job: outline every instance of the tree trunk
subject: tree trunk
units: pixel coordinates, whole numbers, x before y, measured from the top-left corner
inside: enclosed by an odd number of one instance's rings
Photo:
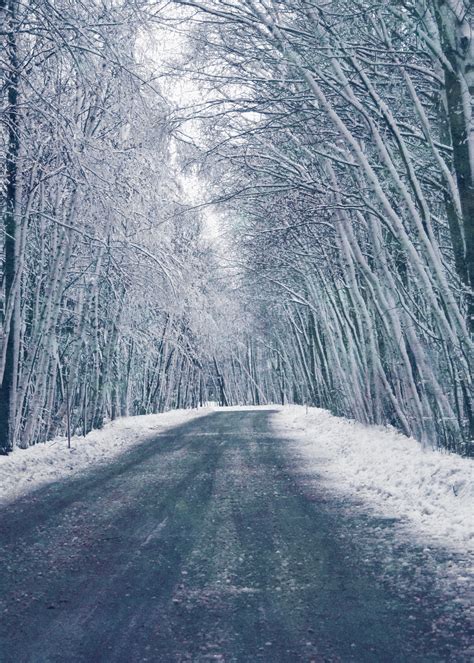
[[[474,286],[474,119],[473,114],[474,78],[474,21],[467,3],[451,0],[435,0],[435,12],[440,34],[441,46],[447,61],[444,65],[447,116],[451,137],[453,153],[453,165],[457,181],[462,213],[462,225],[465,248],[464,258],[465,264],[459,271],[460,276],[471,291],[469,295],[471,330],[474,323],[473,317],[474,313],[472,293]]]
[[[15,249],[17,230],[17,207],[18,203],[17,192],[18,160],[20,143],[18,107],[18,64],[15,25],[17,4],[15,0],[10,0],[1,8],[6,10],[8,32],[6,41],[7,45],[7,51],[6,55],[8,64],[7,74],[8,126],[8,143],[6,159],[6,205],[4,223],[4,246],[3,289],[4,299],[3,318],[7,307],[11,305],[10,297],[14,296],[13,287],[15,275]],[[8,330],[4,326],[2,342],[6,345],[5,362],[0,390],[0,454],[6,455],[13,448],[15,379],[16,371],[16,358],[15,325],[17,316],[12,313]]]

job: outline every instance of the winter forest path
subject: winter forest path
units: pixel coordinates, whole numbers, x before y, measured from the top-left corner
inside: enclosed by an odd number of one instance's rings
[[[19,500],[0,517],[0,551],[2,562],[0,577],[0,657],[1,663],[181,661],[434,661],[463,660],[455,651],[460,634],[433,635],[432,630],[439,604],[427,580],[422,609],[412,596],[400,596],[377,579],[372,566],[359,563],[349,538],[343,547],[337,505],[326,495],[310,493],[291,470],[291,461],[285,453],[285,441],[272,435],[269,411],[217,412],[157,436],[110,463],[78,479],[53,484]],[[353,522],[350,530],[356,533],[361,523]]]

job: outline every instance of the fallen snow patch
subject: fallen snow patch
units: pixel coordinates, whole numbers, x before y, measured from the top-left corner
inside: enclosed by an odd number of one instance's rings
[[[326,410],[296,406],[287,406],[274,416],[273,423],[281,436],[289,437],[294,443],[293,450],[300,459],[303,471],[312,472],[330,488],[352,496],[382,515],[399,519],[427,540],[465,551],[474,546],[474,460],[447,453],[424,448],[414,438],[408,438],[391,428],[365,425],[332,415]]]
[[[215,405],[214,408],[215,411],[224,411],[222,412],[231,411],[270,411],[274,412],[282,409],[282,405],[269,404],[267,405],[241,405],[225,406]]]
[[[40,486],[66,477],[89,468],[98,463],[108,462],[131,447],[161,432],[207,414],[212,410],[204,408],[199,410],[179,410],[158,414],[121,418],[107,424],[102,429],[91,431],[86,437],[74,436],[71,440],[71,449],[67,449],[67,440],[61,437],[26,449],[15,449],[9,456],[0,456],[0,503],[9,502]]]

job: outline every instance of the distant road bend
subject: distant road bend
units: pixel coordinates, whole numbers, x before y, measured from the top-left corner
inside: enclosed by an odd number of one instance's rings
[[[347,537],[338,536],[344,527],[337,504],[329,496],[309,490],[292,470],[283,439],[275,438],[270,425],[271,411],[230,411],[213,413],[142,443],[114,461],[83,476],[45,487],[19,500],[0,515],[0,606],[1,612],[0,663],[104,662],[259,661],[344,661],[464,661],[457,649],[465,625],[443,634],[432,630],[443,608],[428,582],[422,604],[415,596],[401,595],[378,579],[374,569],[383,559],[364,566],[358,560],[354,543],[361,524],[354,522]]]

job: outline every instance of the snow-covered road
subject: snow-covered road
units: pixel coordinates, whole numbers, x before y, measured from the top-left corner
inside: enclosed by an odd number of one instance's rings
[[[216,408],[211,406],[197,410],[180,410],[159,414],[118,419],[83,437],[72,438],[72,448],[68,450],[65,438],[58,438],[25,450],[17,449],[8,456],[0,456],[0,504],[5,504],[41,486],[88,470],[99,464],[106,464],[156,434],[216,411],[259,411],[272,410],[271,422],[273,431],[288,440],[288,448],[298,461],[295,465],[308,476],[312,474],[331,491],[356,500],[361,508],[369,510],[377,515],[397,518],[409,535],[428,545],[441,545],[465,554],[474,553],[474,459],[424,448],[414,439],[405,437],[394,429],[360,424],[348,419],[333,416],[325,410],[295,406],[242,407]]]
[[[57,458],[69,457],[70,464],[56,463],[56,471],[49,475],[40,468],[55,464],[51,444],[40,451],[15,452],[7,461],[12,470],[23,452],[21,471],[33,477],[15,492],[20,498],[5,504],[0,520],[0,553],[7,562],[0,577],[2,623],[0,642],[1,661],[199,661],[470,661],[470,648],[472,605],[467,594],[468,554],[462,548],[469,539],[466,531],[452,544],[413,516],[414,495],[408,495],[404,507],[380,461],[376,473],[395,500],[389,507],[378,482],[362,467],[375,464],[379,438],[411,449],[412,463],[418,463],[410,442],[385,429],[368,429],[320,412],[289,407],[279,411],[200,411],[208,416],[173,414],[115,423],[85,441],[74,440],[75,452],[61,451]],[[468,489],[458,481],[470,465],[455,457],[458,496],[464,499]],[[435,475],[452,480],[453,475],[441,469]],[[114,451],[104,451],[112,437],[116,441]],[[356,490],[357,477],[362,477],[363,489]],[[400,446],[392,461],[404,454]],[[43,486],[31,491],[36,480]],[[445,454],[438,462],[451,462]],[[416,482],[417,470],[408,479]]]

